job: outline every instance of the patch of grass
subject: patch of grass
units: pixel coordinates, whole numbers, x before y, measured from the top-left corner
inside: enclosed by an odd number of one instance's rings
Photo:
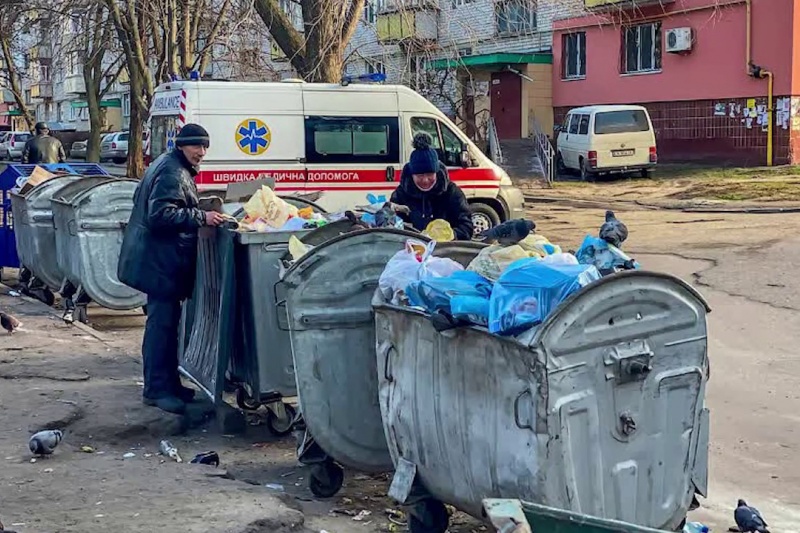
[[[756,181],[738,180],[717,180],[713,181],[700,181],[691,185],[684,189],[669,195],[669,197],[679,199],[712,199],[730,201],[755,201],[764,202],[787,201],[797,201],[800,197],[800,182],[785,180]]]
[[[664,164],[659,166],[655,175],[660,179],[746,179],[793,176],[800,176],[800,166],[789,165],[770,167],[727,167],[681,164]]]

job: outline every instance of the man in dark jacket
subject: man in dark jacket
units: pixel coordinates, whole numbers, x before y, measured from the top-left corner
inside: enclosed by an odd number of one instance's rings
[[[175,149],[160,156],[148,169],[134,195],[134,206],[124,237],[118,267],[118,278],[125,284],[147,294],[147,319],[142,349],[144,381],[143,402],[169,412],[180,413],[185,410],[185,403],[193,400],[194,390],[182,386],[178,370],[178,333],[182,301],[191,296],[195,274],[198,229],[202,226],[217,226],[224,220],[221,214],[214,212],[204,212],[198,208],[199,202],[194,176],[209,146],[209,136],[205,129],[195,124],[186,124],[176,138]]]
[[[23,164],[43,164],[62,163],[66,161],[66,155],[62,143],[56,138],[49,135],[50,131],[46,123],[40,122],[35,125],[36,136],[27,141],[23,149],[21,160]]]
[[[401,218],[418,230],[423,231],[433,219],[445,219],[452,227],[456,240],[470,240],[473,236],[473,225],[468,203],[463,192],[456,184],[450,181],[446,167],[439,161],[437,152],[431,148],[431,139],[426,133],[418,133],[413,140],[414,150],[402,171],[400,184],[391,197],[391,202],[408,207],[411,214],[397,213]]]

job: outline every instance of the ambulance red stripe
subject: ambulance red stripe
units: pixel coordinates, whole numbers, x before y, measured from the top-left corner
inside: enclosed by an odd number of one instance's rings
[[[201,170],[195,179],[198,185],[207,186],[274,178],[277,184],[306,183],[305,189],[314,189],[336,185],[345,190],[365,190],[377,188],[394,189],[400,181],[401,172],[395,171],[394,181],[386,181],[386,170],[378,169],[350,170],[346,169],[272,169],[227,169]],[[453,169],[449,171],[450,178],[457,183],[476,188],[496,188],[499,184],[499,178],[491,168],[476,168],[472,169]],[[373,184],[365,188],[352,187],[356,184]],[[482,184],[468,185],[475,182],[491,182]]]

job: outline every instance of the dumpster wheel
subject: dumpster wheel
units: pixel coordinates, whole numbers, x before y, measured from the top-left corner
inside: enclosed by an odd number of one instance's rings
[[[410,533],[445,533],[449,526],[449,514],[446,507],[441,501],[434,499],[425,499],[415,504],[408,514],[408,525]]]
[[[38,288],[28,289],[28,293],[33,297],[43,303],[51,307],[54,305],[55,299],[54,293],[50,289],[45,287]]]
[[[257,399],[253,398],[243,386],[238,386],[236,389],[236,402],[239,408],[243,410],[247,410],[252,411],[256,410],[262,405]]]
[[[284,436],[289,434],[292,432],[296,415],[296,410],[289,404],[284,404],[284,406],[286,417],[284,418],[279,417],[272,409],[267,408],[267,418],[266,423],[269,430],[276,436]]]
[[[309,478],[309,488],[314,495],[320,498],[329,498],[337,494],[343,485],[344,477],[344,472],[343,468],[330,459],[325,461],[314,465],[313,464]]]

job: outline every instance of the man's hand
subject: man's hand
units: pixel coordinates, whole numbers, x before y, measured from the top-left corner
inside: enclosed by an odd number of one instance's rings
[[[218,226],[223,223],[225,219],[221,213],[214,211],[205,212],[205,226]]]
[[[410,215],[410,208],[404,205],[397,204],[393,203],[391,203],[391,207],[395,213],[399,214]]]

